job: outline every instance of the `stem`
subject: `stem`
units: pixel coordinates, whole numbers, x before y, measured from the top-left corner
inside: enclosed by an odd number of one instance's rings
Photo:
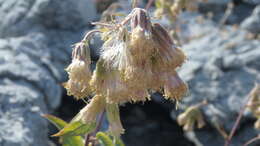
[[[90,138],[91,134],[87,134],[85,138],[85,146],[88,146],[90,142]]]
[[[149,9],[154,1],[155,0],[149,0],[145,8],[147,11]]]
[[[105,109],[100,115],[98,122],[98,124],[94,133],[96,134],[100,129],[102,124],[103,118],[104,120],[105,111]]]
[[[258,141],[256,140],[260,140],[260,135],[257,136],[251,139],[242,146],[247,146],[252,143]]]
[[[132,8],[136,8],[138,4],[138,1],[140,0],[133,0],[132,3]]]
[[[231,2],[227,4],[227,7],[225,11],[224,15],[221,19],[219,23],[220,26],[223,26],[226,22],[228,18],[232,13],[234,8],[234,4],[235,3]]]
[[[91,141],[90,138],[91,136],[96,135],[96,134],[100,129],[102,124],[103,118],[104,120],[105,111],[105,109],[100,115],[98,120],[98,124],[94,132],[91,133],[86,135],[85,140],[85,146],[88,146]],[[95,146],[95,144],[94,142],[92,146]]]
[[[198,108],[208,104],[208,101],[207,100],[203,100],[203,101],[195,105],[197,108],[198,106]]]
[[[250,98],[252,97],[249,95],[246,100],[246,104],[244,104],[244,105],[241,109],[239,113],[239,116],[238,116],[234,125],[232,128],[232,129],[227,139],[226,138],[225,146],[229,146],[232,138],[234,135],[237,129],[242,118],[244,112],[246,108]]]
[[[98,25],[107,27],[112,28],[113,28],[113,25],[107,23],[99,22],[91,22],[92,25]]]
[[[82,41],[89,41],[91,35],[95,34],[93,33],[102,32],[99,30],[94,29],[96,30],[92,30],[88,32],[87,33],[84,37]]]

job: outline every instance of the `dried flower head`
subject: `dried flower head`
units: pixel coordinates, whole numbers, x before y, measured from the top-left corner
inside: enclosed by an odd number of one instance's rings
[[[89,81],[91,77],[91,72],[89,68],[89,66],[91,62],[90,58],[90,54],[89,49],[87,43],[83,42],[79,42],[81,43],[77,43],[74,48],[72,54],[72,62],[66,69],[69,75],[69,81],[65,83],[64,82],[64,87],[67,89],[68,93],[68,95],[72,95],[77,99],[83,98],[87,96],[90,92],[89,87]]]
[[[187,107],[186,111],[178,116],[177,121],[179,125],[183,126],[183,129],[186,131],[192,131],[194,127],[194,123],[195,125],[197,122],[197,127],[200,128],[202,128],[205,124],[204,119],[203,121],[203,116],[200,110],[199,111],[199,106],[192,106],[188,108]]]

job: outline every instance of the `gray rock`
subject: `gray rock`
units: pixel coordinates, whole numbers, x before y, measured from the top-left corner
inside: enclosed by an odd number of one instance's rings
[[[1,123],[0,132],[0,146],[14,146],[18,145],[25,146],[32,146],[36,144],[40,146],[44,146],[49,145],[47,132],[48,132],[47,125],[48,127],[47,121],[42,118],[39,114],[46,113],[48,109],[45,104],[45,98],[41,91],[40,91],[35,87],[31,84],[26,81],[20,80],[16,80],[5,78],[0,82],[0,99],[1,103],[0,108],[0,125]]]
[[[59,0],[10,0],[6,1],[4,0],[0,0],[1,7],[0,8],[0,16],[2,20],[0,23],[0,37],[4,37],[24,35],[30,32],[37,31],[40,26],[50,29],[75,30],[76,30],[85,26],[91,21],[93,21],[96,17],[95,7],[93,2],[90,0],[79,0],[76,2],[73,0],[65,0],[67,1]]]
[[[186,107],[190,105],[198,103],[207,98],[209,105],[203,107],[202,110],[208,123],[206,128],[196,131],[195,132],[196,137],[202,144],[207,146],[209,142],[213,146],[223,145],[224,140],[214,127],[217,122],[220,125],[228,132],[230,131],[242,105],[245,104],[245,100],[247,95],[254,86],[254,82],[260,82],[260,68],[259,64],[260,52],[260,41],[247,39],[247,32],[238,28],[238,29],[226,26],[220,30],[212,21],[204,20],[200,23],[196,22],[197,18],[196,15],[184,14],[181,20],[187,23],[182,26],[184,28],[180,35],[183,40],[183,48],[189,59],[185,65],[180,68],[179,72],[182,78],[188,82],[190,92],[188,96],[184,98],[181,107]],[[231,145],[236,146],[241,145],[253,137],[257,135],[257,131],[253,127],[252,118],[254,117],[250,114],[244,114],[241,125],[238,129],[237,134],[233,140]],[[176,112],[174,108],[172,117],[175,119]],[[188,37],[193,38],[191,41],[187,42]]]
[[[241,27],[253,33],[258,33],[256,34],[260,33],[260,5],[256,7],[253,12],[252,15],[242,22]]]
[[[260,4],[260,0],[243,0],[247,3],[256,5]]]
[[[249,16],[250,16],[255,6],[256,5],[248,2],[250,1],[244,1],[246,2],[241,1],[231,0],[219,0],[221,1],[215,0],[208,0],[208,2],[200,3],[199,6],[199,11],[202,13],[207,16],[207,14],[211,13],[213,17],[212,16],[213,20],[219,23],[232,24],[240,24],[245,19]],[[228,15],[225,14],[227,10],[228,6],[230,2],[233,2],[234,4],[230,14]]]
[[[65,81],[66,77],[64,69],[69,63],[71,51],[71,45],[79,41],[87,27],[88,23],[96,18],[96,14],[93,1],[89,0],[54,0],[0,0],[0,15],[1,19],[0,26],[0,104],[0,146],[33,146],[37,145],[42,146],[54,145],[49,141],[48,126],[49,122],[42,118],[40,114],[50,113],[59,106],[62,94],[62,90],[61,83]]]

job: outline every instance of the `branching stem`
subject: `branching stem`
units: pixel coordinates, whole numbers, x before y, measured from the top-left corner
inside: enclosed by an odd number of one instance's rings
[[[234,125],[232,128],[232,129],[230,133],[225,142],[225,146],[229,146],[232,138],[234,135],[237,129],[242,118],[244,112],[246,108],[251,97],[252,96],[248,95],[246,101],[246,102],[241,109]]]
[[[251,139],[242,146],[248,146],[249,144],[253,144],[251,143],[258,141],[256,140],[260,140],[260,135],[257,136]]]
[[[154,1],[155,0],[149,0],[145,8],[147,11],[149,9]]]
[[[91,35],[95,34],[93,33],[102,32],[99,30],[96,29],[92,30],[88,32],[87,33],[84,37],[82,41],[89,41]]]

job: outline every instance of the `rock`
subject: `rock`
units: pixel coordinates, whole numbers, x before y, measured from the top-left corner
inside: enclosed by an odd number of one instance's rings
[[[0,10],[0,15],[2,19],[0,23],[0,37],[4,37],[24,35],[27,33],[37,31],[40,26],[51,29],[76,30],[85,26],[91,21],[95,20],[97,16],[95,11],[95,7],[93,1],[89,0],[79,0],[76,2],[73,0],[65,0],[67,1],[59,0],[10,0],[6,1],[4,0],[0,0],[0,3],[2,3]]]
[[[260,33],[260,5],[256,7],[253,12],[251,16],[246,19],[242,22],[241,27],[253,33],[257,33],[256,34]]]
[[[39,114],[46,113],[48,109],[45,103],[45,98],[41,91],[40,91],[35,87],[31,84],[25,81],[21,80],[15,80],[4,78],[1,80],[0,87],[2,89],[0,92],[0,99],[1,103],[0,108],[0,125],[1,123],[0,132],[0,146],[15,146],[19,145],[24,146],[32,146],[36,144],[42,146],[50,145],[49,142],[47,132],[48,132],[47,125],[48,125],[47,121],[42,118]],[[38,108],[38,110],[33,110],[33,108]]]
[[[32,146],[36,145],[43,146],[54,145],[49,141],[48,126],[49,122],[40,116],[41,114],[52,113],[60,104],[62,93],[61,83],[65,81],[66,75],[64,69],[69,63],[71,51],[71,45],[79,41],[84,33],[88,28],[88,23],[96,18],[96,14],[93,1],[89,0],[80,0],[76,1],[72,0],[9,0],[10,1],[0,0],[0,14],[1,18],[0,27],[0,89],[0,125],[0,146]]]
[[[225,24],[239,24],[251,14],[253,9],[254,9],[255,5],[253,5],[247,1],[237,0],[219,0],[221,1],[215,0],[208,0],[208,2],[200,3],[199,6],[199,11],[205,15],[212,14],[212,16],[213,20],[219,23],[223,23],[223,18],[226,19]],[[228,17],[225,16],[225,12],[227,11],[228,6],[230,2],[233,2],[233,8],[228,16]]]
[[[254,86],[254,82],[260,82],[260,68],[259,64],[260,52],[260,41],[247,39],[247,32],[238,28],[227,26],[221,29],[217,27],[212,21],[208,20],[199,21],[201,23],[195,22],[199,19],[194,15],[185,14],[180,19],[184,22],[181,33],[181,38],[184,39],[183,48],[189,59],[183,67],[181,67],[179,72],[182,78],[188,82],[190,92],[188,96],[184,98],[181,107],[186,107],[190,105],[198,103],[205,99],[208,100],[209,104],[203,107],[202,110],[206,119],[208,124],[207,127],[201,130],[195,131],[195,135],[203,145],[207,145],[210,142],[212,146],[216,146],[223,145],[224,140],[214,127],[216,123],[223,127],[228,133],[231,129],[243,104],[244,106],[247,95]],[[254,117],[250,114],[245,114],[242,120],[242,124],[238,129],[237,134],[232,142],[233,146],[243,145],[248,140],[257,135],[257,131],[253,128],[253,124],[251,121]],[[191,37],[189,42],[185,39],[188,35]],[[176,119],[174,108],[172,117]]]
[[[259,5],[260,4],[260,0],[244,0],[245,2],[250,4]]]

